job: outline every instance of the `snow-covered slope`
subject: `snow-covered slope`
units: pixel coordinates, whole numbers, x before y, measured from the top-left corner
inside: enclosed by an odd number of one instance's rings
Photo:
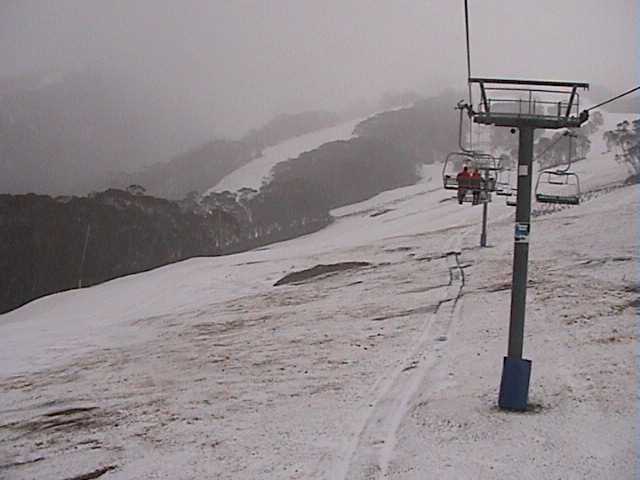
[[[352,137],[355,126],[365,118],[361,118],[342,123],[336,126],[323,129],[293,138],[272,147],[266,148],[261,156],[229,174],[207,192],[236,191],[244,187],[259,190],[263,182],[268,180],[272,169],[277,163],[298,157],[301,153],[315,149],[325,143],[337,140],[345,140]]]
[[[459,206],[441,186],[437,166],[431,166],[420,184],[387,192],[367,201],[334,210],[335,223],[312,235],[231,256],[193,259],[89,288],[48,296],[0,317],[0,478],[67,478],[104,472],[104,479],[154,478],[293,479],[634,478],[636,313],[638,287],[636,221],[639,203],[637,186],[593,194],[584,204],[533,218],[525,354],[533,363],[530,413],[508,414],[495,409],[508,324],[514,210],[497,200],[490,205],[489,249],[477,249],[481,207]],[[626,169],[594,146],[590,158],[579,163],[590,188],[626,178]],[[273,287],[282,276],[318,265],[358,261],[368,265],[328,273],[294,284]]]
[[[274,146],[264,149],[262,155],[240,168],[232,172],[205,193],[229,191],[237,191],[244,187],[259,190],[263,183],[270,180],[272,168],[278,163],[296,158],[305,152],[311,151],[326,143],[353,138],[355,126],[373,115],[350,120],[338,125],[295,137]],[[408,106],[401,106],[387,111],[400,110]]]

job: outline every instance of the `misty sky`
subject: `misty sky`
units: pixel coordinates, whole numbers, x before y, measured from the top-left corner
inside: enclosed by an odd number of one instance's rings
[[[128,76],[134,84],[159,92],[169,102],[187,105],[196,119],[209,121],[216,131],[236,135],[276,114],[317,108],[340,109],[359,99],[371,99],[387,90],[411,89],[434,93],[448,86],[464,90],[466,77],[463,0],[0,0],[0,76],[13,75],[32,71],[80,69],[97,66]],[[638,85],[639,4],[632,0],[470,0],[473,75],[584,81],[605,86],[615,92]]]

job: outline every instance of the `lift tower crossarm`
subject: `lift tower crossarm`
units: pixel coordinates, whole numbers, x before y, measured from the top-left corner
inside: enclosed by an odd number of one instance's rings
[[[567,118],[570,114],[573,102],[575,98],[576,94],[577,87],[575,85],[572,89],[571,94],[567,107],[565,114],[565,115]]]
[[[482,102],[484,106],[486,112],[490,112],[490,107],[487,99],[486,92],[484,85],[484,82],[478,82],[480,83],[481,97]]]
[[[577,128],[588,119],[588,112],[579,112],[579,99],[578,88],[589,89],[589,84],[581,82],[570,82],[512,79],[469,77],[470,85],[475,83],[479,85],[481,99],[478,111],[474,113],[474,123],[504,127],[529,127],[546,129]],[[561,96],[560,101],[550,99],[542,100],[538,98],[552,95]],[[557,107],[555,113],[551,111],[553,106]]]
[[[468,82],[475,83],[504,84],[509,85],[547,86],[578,88],[589,89],[589,84],[581,82],[556,81],[536,80],[510,79],[490,78],[470,77]]]

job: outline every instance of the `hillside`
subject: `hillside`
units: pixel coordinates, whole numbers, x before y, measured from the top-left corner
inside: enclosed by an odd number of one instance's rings
[[[51,293],[94,284],[132,273],[146,270],[194,256],[219,255],[226,252],[229,244],[238,234],[239,226],[233,217],[217,209],[202,215],[186,210],[176,203],[144,195],[134,195],[126,191],[112,189],[87,197],[52,197],[41,195],[0,195],[0,267],[3,273],[0,283],[0,312],[6,312],[34,299]]]
[[[426,167],[424,180],[332,211],[335,222],[316,233],[236,255],[193,259],[89,288],[48,296],[0,317],[0,472],[12,478],[74,478],[102,472],[105,478],[333,479],[501,478],[634,478],[637,390],[635,375],[637,361],[636,310],[638,299],[636,218],[639,205],[638,186],[620,186],[629,173],[609,155],[595,150],[580,164],[589,193],[581,205],[568,208],[533,208],[525,356],[533,361],[530,413],[510,414],[495,409],[501,364],[506,349],[513,240],[513,210],[497,200],[490,205],[489,249],[478,249],[480,208],[458,206],[449,192],[442,190],[437,165]],[[296,272],[297,282],[274,287],[282,278]]]
[[[354,150],[349,156],[354,157],[359,155],[357,145],[361,145],[364,138],[388,146],[384,147],[395,152],[394,156],[386,159],[387,167],[393,164],[405,175],[413,175],[416,166],[437,161],[447,152],[456,149],[458,136],[457,116],[451,106],[457,96],[452,92],[446,92],[425,101],[413,96],[400,96],[408,101],[415,99],[415,103],[380,112],[296,137],[266,149],[258,156],[243,166],[234,170],[209,189],[207,193],[229,191],[234,192],[246,187],[257,191],[272,180],[277,180],[278,172],[298,170],[297,176],[303,177],[310,182],[315,182],[315,174],[305,173],[303,168],[296,167],[298,160],[308,161],[311,156],[325,155],[322,153],[313,153],[326,149],[325,145],[337,141],[350,142],[342,145],[354,145]],[[362,179],[362,172],[367,176],[374,173],[361,169],[355,174],[346,172],[342,180],[351,182],[357,185]],[[358,159],[364,165],[368,160],[364,156]],[[380,167],[385,168],[384,162],[380,162]],[[351,142],[358,138],[362,140]]]
[[[229,254],[310,233],[326,226],[331,221],[330,208],[369,198],[387,189],[414,183],[417,179],[416,168],[421,159],[411,157],[397,147],[371,138],[323,143],[344,136],[349,137],[357,120],[297,136],[265,149],[266,155],[258,155],[249,141],[217,141],[171,162],[147,169],[146,184],[164,185],[164,192],[168,194],[195,187],[205,190],[211,180],[253,158],[245,168],[239,168],[225,178],[225,182],[247,178],[265,166],[275,165],[285,152],[305,152],[299,158],[277,163],[274,177],[257,191],[245,187],[234,193],[212,191],[203,198],[192,192],[178,202],[154,197],[139,184],[92,194],[84,197],[23,195],[0,197],[0,221],[4,227],[0,236],[3,270],[6,274],[0,282],[0,312],[6,312],[36,298],[82,285],[88,286],[120,276],[138,272],[195,256]],[[266,143],[335,121],[334,115],[306,111],[300,115],[280,117],[249,136]]]
[[[284,141],[266,148],[259,155],[225,175],[204,193],[231,191],[238,191],[243,188],[258,190],[272,179],[272,170],[278,163],[297,158],[304,153],[316,149],[329,142],[353,138],[353,130],[362,118],[346,121],[333,126],[306,133]]]
[[[109,71],[87,70],[68,74],[35,74],[13,79],[7,78],[0,79],[0,187],[0,193],[85,194],[93,190],[113,186],[110,182],[120,174],[135,171],[151,163],[165,161],[180,152],[211,137],[212,133],[189,117],[188,113],[175,106],[167,106],[166,101],[120,79]]]
[[[214,140],[176,156],[168,162],[158,163],[131,175],[126,175],[118,180],[118,184],[123,187],[130,184],[142,184],[151,194],[172,199],[182,199],[191,192],[204,193],[228,175],[253,161],[260,160],[265,154],[265,150],[301,136],[332,127],[341,121],[337,115],[329,112],[315,111],[308,111],[295,114],[278,115],[258,129],[252,130],[238,140]]]
[[[203,118],[196,118],[181,105],[171,104],[171,100],[147,87],[126,82],[115,73],[98,69],[91,69],[68,73],[35,73],[18,77],[0,77],[0,193],[23,194],[81,195],[107,188],[125,188],[131,184],[142,184],[152,195],[179,200],[194,190],[203,191],[232,171],[259,155],[262,150],[291,138],[335,125],[341,121],[336,113],[321,111],[310,111],[277,115],[263,126],[252,130],[238,140],[210,140],[217,135]]]

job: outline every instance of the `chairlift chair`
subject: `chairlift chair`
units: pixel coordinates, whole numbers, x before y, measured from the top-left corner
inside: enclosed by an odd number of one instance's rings
[[[458,186],[457,175],[462,167],[459,165],[466,166],[470,166],[472,158],[471,153],[461,152],[450,152],[447,156],[443,165],[443,185],[445,189],[452,190],[457,190]]]
[[[513,193],[513,188],[511,184],[511,170],[504,169],[500,171],[499,170],[495,189],[497,195],[504,196],[511,196]]]
[[[470,178],[463,183],[459,185],[458,190],[459,194],[464,189],[464,194],[462,198],[458,197],[458,201],[463,204],[466,203],[478,204],[489,203],[491,202],[491,196],[490,191],[485,187],[486,183],[482,180],[478,181]],[[477,193],[477,201],[474,201],[474,193]]]
[[[477,204],[491,203],[491,196],[488,192],[484,191],[480,191],[478,200]],[[465,203],[469,203],[473,204],[473,190],[467,190],[462,200],[463,204]]]
[[[580,203],[580,184],[578,174],[567,170],[544,170],[538,176],[535,188],[535,195],[537,202],[554,204],[577,205]]]

